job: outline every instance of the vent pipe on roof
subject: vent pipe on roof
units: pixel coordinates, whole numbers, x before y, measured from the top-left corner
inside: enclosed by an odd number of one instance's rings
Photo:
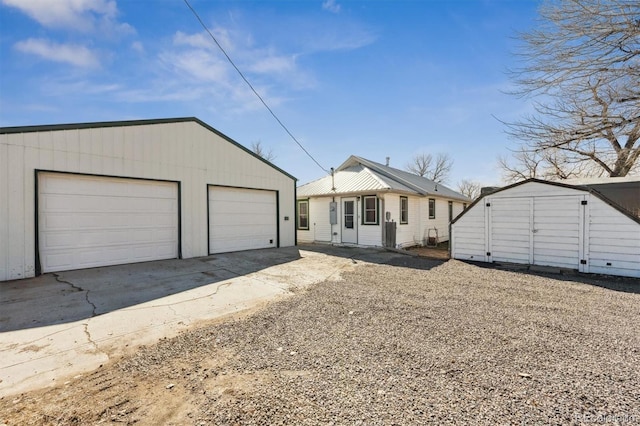
[[[335,191],[336,187],[335,189],[334,174],[334,169],[333,167],[329,170],[331,170],[332,184],[332,191]]]
[[[390,162],[390,158],[388,155],[386,158],[386,166],[389,166]]]

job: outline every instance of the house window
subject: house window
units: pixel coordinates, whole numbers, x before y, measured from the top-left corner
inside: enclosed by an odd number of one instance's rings
[[[400,200],[400,224],[408,224],[408,198],[406,197],[402,197],[401,195]]]
[[[297,229],[302,230],[309,230],[309,200],[300,200],[298,202]]]
[[[378,225],[378,204],[376,196],[363,196],[363,224],[368,225]]]
[[[429,219],[435,219],[436,217],[436,200],[431,198],[429,200],[428,198],[429,215]]]
[[[448,211],[449,221],[450,223],[453,219],[453,203],[452,201],[448,201]]]

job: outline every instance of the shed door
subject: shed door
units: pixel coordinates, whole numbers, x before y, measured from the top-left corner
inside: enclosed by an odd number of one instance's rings
[[[42,272],[50,272],[173,258],[178,258],[178,183],[41,172],[38,176],[38,243]]]
[[[520,263],[532,263],[531,231],[533,198],[500,198],[492,199],[490,203],[490,223],[489,227],[490,237],[490,250],[492,261]]]
[[[209,214],[209,254],[265,248],[277,247],[278,230],[277,225],[277,195],[276,191],[209,186],[208,192]]]
[[[583,227],[583,206],[581,206],[582,196],[564,196],[560,197],[539,197],[495,198],[490,201],[490,222],[489,226],[490,242],[489,250],[494,261],[521,263],[579,269],[580,263]]]
[[[553,266],[575,269],[579,268],[581,236],[581,216],[583,209],[581,205],[582,196],[564,196],[562,197],[536,197],[534,201],[533,250],[533,264]]]

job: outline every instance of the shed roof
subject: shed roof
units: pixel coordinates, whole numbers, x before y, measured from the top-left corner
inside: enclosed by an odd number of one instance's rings
[[[636,215],[633,211],[620,204],[620,203],[604,194],[601,190],[601,185],[571,185],[563,182],[551,181],[547,181],[535,178],[531,178],[498,189],[492,192],[484,194],[479,197],[465,210],[452,221],[452,224],[456,222],[476,205],[482,201],[485,197],[493,195],[499,192],[508,191],[506,190],[532,182],[558,186],[573,189],[578,191],[589,192],[636,222],[640,224],[640,216]]]
[[[455,191],[443,185],[419,176],[356,156],[350,156],[345,162],[336,169],[333,178],[329,175],[301,186],[297,190],[298,196],[319,196],[352,193],[360,193],[384,190],[394,192],[399,192],[424,196],[429,195],[440,196],[469,202],[470,199]]]
[[[151,119],[135,120],[115,121],[95,122],[43,125],[4,127],[0,127],[0,134],[9,134],[54,131],[73,130],[97,128],[120,127],[161,124],[174,123],[193,122],[200,125],[230,143],[234,145],[267,164],[288,177],[297,182],[296,178],[272,163],[263,158],[244,146],[196,117],[180,117],[176,118]]]

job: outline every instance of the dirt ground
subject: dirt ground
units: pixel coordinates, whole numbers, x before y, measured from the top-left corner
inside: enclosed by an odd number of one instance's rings
[[[140,350],[91,372],[69,379],[64,385],[0,399],[0,425],[140,424],[144,425],[277,424],[583,424],[587,423],[640,424],[640,333],[636,323],[640,315],[640,280],[532,275],[480,267],[453,260],[447,262],[408,256],[392,264],[365,264],[343,274],[343,279],[324,282],[256,309],[212,322]]]

